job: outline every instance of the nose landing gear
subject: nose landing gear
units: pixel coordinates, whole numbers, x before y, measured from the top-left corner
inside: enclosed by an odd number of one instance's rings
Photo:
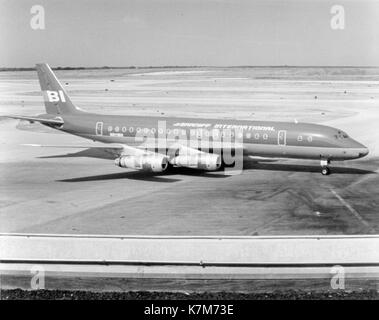
[[[321,172],[322,175],[329,175],[330,173],[330,168],[325,166],[326,167],[322,167]]]
[[[322,160],[320,161],[321,167],[321,174],[324,175],[329,175],[331,172],[329,167],[330,161],[331,160]]]

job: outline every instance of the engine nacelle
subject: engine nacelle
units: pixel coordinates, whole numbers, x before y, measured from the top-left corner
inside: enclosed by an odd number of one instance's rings
[[[216,154],[204,153],[195,153],[193,154],[179,155],[170,161],[173,165],[180,167],[186,167],[206,170],[209,171],[213,171],[218,170],[221,166],[221,156]]]
[[[159,155],[143,155],[139,156],[122,156],[116,159],[115,160],[115,165],[120,167],[140,170],[152,172],[162,172],[166,170],[168,166],[168,161],[167,157]]]

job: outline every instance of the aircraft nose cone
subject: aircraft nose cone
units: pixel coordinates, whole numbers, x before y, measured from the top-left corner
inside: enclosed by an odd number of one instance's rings
[[[365,147],[363,149],[362,147],[359,151],[359,158],[361,158],[365,156],[369,153],[369,149]]]
[[[352,152],[354,154],[355,158],[360,158],[364,157],[369,153],[369,149],[364,145],[356,140],[350,139],[348,142]]]

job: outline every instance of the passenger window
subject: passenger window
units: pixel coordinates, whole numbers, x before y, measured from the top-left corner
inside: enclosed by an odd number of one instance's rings
[[[312,136],[308,136],[307,140],[309,141],[307,142],[312,142]]]
[[[259,139],[259,135],[260,137],[259,133],[256,133],[254,137],[256,138],[254,139]]]
[[[263,134],[263,139],[266,140],[268,139],[268,135],[267,134]]]
[[[302,135],[300,135],[297,137],[297,141],[302,141],[303,140]]]

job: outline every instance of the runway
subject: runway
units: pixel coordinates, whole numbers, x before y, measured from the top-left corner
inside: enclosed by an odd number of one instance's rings
[[[320,175],[318,162],[281,160],[261,161],[246,159],[243,174],[234,176],[183,169],[175,169],[167,174],[149,174],[115,167],[107,155],[88,150],[79,152],[73,149],[47,149],[27,147],[20,144],[81,144],[83,139],[55,132],[42,126],[5,119],[0,119],[0,232],[68,234],[181,235],[189,236],[222,235],[231,236],[256,235],[328,235],[377,234],[379,230],[379,171],[378,129],[379,70],[375,68],[360,69],[286,68],[207,68],[185,70],[89,70],[56,72],[79,107],[92,112],[119,114],[157,115],[293,121],[304,121],[336,126],[346,131],[355,139],[370,147],[369,157],[362,160],[332,163],[333,174],[327,177]],[[0,77],[0,98],[1,114],[15,114],[34,115],[43,113],[43,104],[35,72],[1,72]]]

